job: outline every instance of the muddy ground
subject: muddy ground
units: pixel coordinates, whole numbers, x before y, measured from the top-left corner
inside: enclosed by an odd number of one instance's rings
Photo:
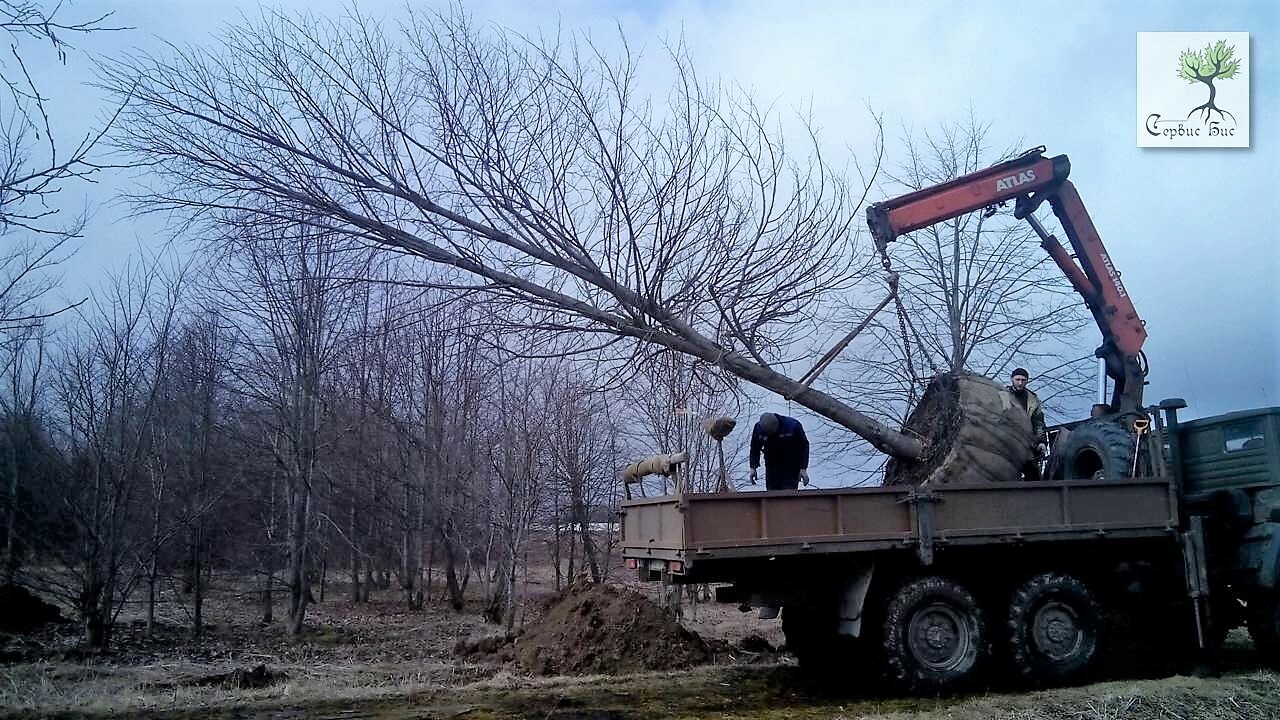
[[[311,718],[639,719],[644,718],[938,718],[969,719],[1130,718],[1280,718],[1280,677],[1260,667],[1244,635],[1233,634],[1224,677],[1211,679],[1181,677],[1127,680],[1035,693],[996,691],[945,699],[891,697],[855,678],[838,695],[815,687],[784,653],[772,651],[783,643],[779,621],[763,621],[725,605],[686,605],[683,625],[655,613],[656,584],[623,589],[578,586],[557,597],[549,583],[530,581],[531,604],[522,614],[524,631],[511,637],[479,621],[478,606],[459,614],[440,606],[409,613],[387,591],[360,606],[330,596],[313,608],[306,636],[297,642],[284,637],[279,624],[259,625],[253,597],[228,580],[221,583],[209,606],[210,625],[207,640],[196,644],[187,638],[188,620],[180,597],[170,597],[156,632],[147,638],[143,623],[127,622],[118,628],[116,650],[102,656],[79,650],[75,626],[50,624],[35,632],[0,636],[0,717]]]
[[[1271,672],[1234,672],[1212,680],[1178,676],[1159,680],[1120,680],[1079,687],[1024,693],[984,693],[952,698],[910,698],[882,696],[869,689],[836,695],[811,688],[799,670],[792,666],[712,666],[681,672],[543,679],[500,675],[478,682],[457,686],[330,697],[309,694],[304,687],[267,696],[153,707],[137,702],[124,709],[87,711],[9,712],[4,717],[122,717],[180,720],[200,718],[246,720],[350,719],[411,720],[462,718],[474,720],[644,720],[655,718],[719,720],[904,720],[911,717],[927,720],[1260,720],[1280,717],[1280,678]]]

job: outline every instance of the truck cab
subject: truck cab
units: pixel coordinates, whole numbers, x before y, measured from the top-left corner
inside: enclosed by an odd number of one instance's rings
[[[1207,518],[1209,565],[1220,577],[1216,584],[1230,588],[1236,602],[1215,604],[1221,626],[1247,624],[1257,647],[1273,656],[1280,647],[1280,611],[1277,607],[1277,592],[1280,587],[1280,406],[1240,411],[1178,423],[1170,434],[1169,449],[1187,512]]]

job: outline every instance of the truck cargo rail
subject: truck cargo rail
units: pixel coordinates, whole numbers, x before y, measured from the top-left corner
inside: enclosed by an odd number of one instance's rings
[[[857,552],[913,547],[924,565],[931,564],[935,547],[949,545],[1035,542],[1096,537],[1151,537],[1177,533],[1179,516],[1175,489],[1166,478],[1138,478],[1118,481],[1086,480],[924,487],[902,486],[759,492],[688,493],[630,500],[623,503],[623,555],[627,560],[672,560],[686,574],[701,561],[745,557]]]

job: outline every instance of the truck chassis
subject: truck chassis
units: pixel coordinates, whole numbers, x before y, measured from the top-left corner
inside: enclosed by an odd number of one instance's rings
[[[946,691],[970,683],[997,654],[1012,659],[1019,673],[1036,685],[1079,681],[1096,669],[1106,642],[1105,616],[1127,602],[1160,621],[1166,635],[1172,622],[1186,647],[1209,647],[1208,581],[1201,524],[1181,519],[1176,488],[1166,477],[926,487],[899,486],[743,493],[686,493],[625,501],[623,505],[623,556],[642,579],[678,583],[722,583],[716,599],[761,609],[766,618],[781,610],[788,647],[810,668],[844,677],[856,669],[865,678],[869,663],[909,691]],[[1157,613],[1150,597],[1162,599]]]

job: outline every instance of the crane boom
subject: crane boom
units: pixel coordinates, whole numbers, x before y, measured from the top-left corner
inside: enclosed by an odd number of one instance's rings
[[[1044,157],[1042,146],[1013,159],[961,177],[872,205],[867,212],[868,225],[880,251],[900,235],[979,210],[994,212],[995,207],[1012,200],[1016,219],[1026,219],[1040,238],[1043,247],[1083,299],[1103,335],[1103,343],[1094,353],[1105,361],[1107,374],[1115,381],[1111,405],[1116,412],[1137,412],[1141,408],[1145,372],[1140,360],[1147,332],[1074,185],[1069,181],[1070,163],[1066,156]],[[1034,211],[1046,199],[1061,224],[1072,249],[1071,253],[1035,219]]]

